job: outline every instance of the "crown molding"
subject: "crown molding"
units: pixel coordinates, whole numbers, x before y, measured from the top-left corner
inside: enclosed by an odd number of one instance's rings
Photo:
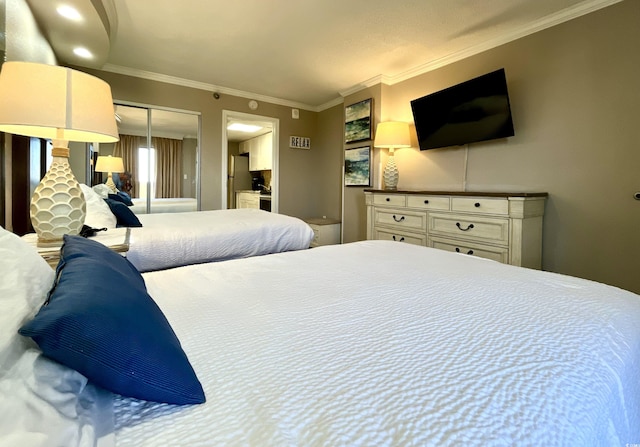
[[[344,102],[344,97],[340,96],[328,102],[316,107],[316,112],[321,112],[337,105],[345,103]]]
[[[516,40],[615,4],[624,0],[590,0],[568,8],[530,23],[519,29],[424,64],[394,75],[381,74],[368,79],[349,88],[338,92],[340,96],[326,103],[316,106],[220,86],[167,75],[110,64],[103,65],[102,70],[104,71],[208,91],[267,102],[274,104],[316,112],[321,112],[344,102],[344,98],[364,89],[380,84],[392,85],[459,61]]]
[[[522,28],[479,44],[413,68],[398,74],[391,76],[379,75],[340,93],[342,97],[372,86],[376,82],[391,85],[401,82],[481,53],[516,40],[596,11],[623,1],[624,0],[591,0],[565,9],[528,24]]]
[[[106,64],[101,68],[103,71],[171,84],[224,94],[260,101],[267,102],[278,105],[312,111],[318,111],[318,107],[302,103],[239,90],[202,82],[137,69],[111,64]]]

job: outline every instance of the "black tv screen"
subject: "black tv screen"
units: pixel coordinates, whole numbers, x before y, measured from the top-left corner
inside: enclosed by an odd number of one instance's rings
[[[411,101],[411,105],[420,149],[424,150],[458,145],[513,136],[514,131],[504,68]]]

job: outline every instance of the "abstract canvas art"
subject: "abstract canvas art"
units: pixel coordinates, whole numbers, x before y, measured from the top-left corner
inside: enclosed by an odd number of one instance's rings
[[[353,148],[345,150],[345,186],[370,186],[371,158],[371,149],[369,145],[365,147]]]
[[[371,98],[346,107],[345,110],[345,143],[349,143],[371,139]]]

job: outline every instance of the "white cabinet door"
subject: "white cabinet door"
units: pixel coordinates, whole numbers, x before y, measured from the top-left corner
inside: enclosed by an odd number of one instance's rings
[[[272,170],[272,134],[268,133],[260,137],[260,158],[261,162],[262,170]]]
[[[257,171],[261,170],[260,166],[259,153],[259,147],[257,137],[247,141],[248,145],[249,153],[249,171]]]
[[[259,194],[255,193],[247,192],[237,192],[236,195],[236,208],[252,208],[259,209]]]
[[[249,167],[250,171],[272,170],[272,134],[270,133],[264,135],[248,140],[249,152]]]

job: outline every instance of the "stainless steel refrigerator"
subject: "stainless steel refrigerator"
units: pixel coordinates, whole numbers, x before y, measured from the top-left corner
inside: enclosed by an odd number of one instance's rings
[[[229,157],[228,176],[228,209],[236,208],[236,192],[239,191],[252,189],[252,177],[249,171],[249,156],[233,155]]]

